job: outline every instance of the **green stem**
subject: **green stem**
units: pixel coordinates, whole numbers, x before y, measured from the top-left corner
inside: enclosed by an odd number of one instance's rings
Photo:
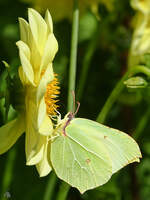
[[[136,128],[136,129],[132,136],[133,136],[136,141],[139,139],[142,133],[142,132],[144,129],[146,125],[149,120],[150,113],[150,109],[148,108],[147,110],[140,120],[137,127]]]
[[[53,192],[57,182],[57,178],[55,174],[55,173],[52,172],[49,177],[49,178],[46,188],[43,200],[51,200],[52,198]]]
[[[135,75],[139,73],[142,73],[149,77],[150,77],[150,69],[147,68],[147,67],[140,65],[129,69],[128,70],[124,75],[120,81],[118,82],[116,86],[111,93],[103,107],[98,116],[97,119],[98,122],[103,123],[106,119],[106,117],[108,113],[112,107],[112,106],[114,103],[118,98],[120,94],[123,90],[125,88],[124,81],[131,76]]]
[[[14,163],[16,156],[17,152],[15,146],[14,148],[10,150],[7,157],[6,164],[5,164],[6,166],[4,170],[2,182],[2,186],[0,195],[0,199],[2,200],[6,200],[8,198],[5,196],[6,192],[10,192],[8,191],[12,181],[13,171],[14,166],[15,162]],[[6,106],[5,115],[4,124],[6,124],[8,119],[8,117],[9,105],[8,107],[9,102],[6,102]]]
[[[103,107],[98,116],[96,121],[100,123],[104,123],[105,119],[106,121],[106,115],[107,117],[108,113],[110,110],[115,101],[119,98],[118,97],[124,88],[126,86],[123,83],[127,78],[129,76],[129,72],[128,70],[119,82],[118,82],[116,86],[111,93]]]
[[[129,76],[132,76],[139,73],[142,73],[149,77],[150,77],[150,69],[146,67],[143,65],[138,65],[129,69]]]
[[[58,194],[56,200],[66,200],[67,198],[68,193],[70,188],[70,185],[66,184],[68,183],[62,182],[60,186]]]
[[[6,200],[7,198],[5,197],[5,193],[8,192],[9,192],[9,188],[11,184],[13,172],[14,163],[16,156],[16,149],[14,148],[8,153],[8,157],[7,158],[5,170],[3,174],[2,187],[1,193],[1,197],[0,199],[2,200]]]
[[[68,111],[73,111],[73,105],[74,101],[72,92],[75,92],[75,88],[76,74],[77,55],[78,36],[79,17],[78,0],[74,0],[74,7],[73,16],[72,31],[71,48],[70,64],[69,75],[69,80],[68,97]]]
[[[87,49],[86,53],[83,59],[82,69],[81,70],[79,83],[78,84],[77,93],[76,97],[77,95],[77,100],[80,101],[82,97],[83,92],[84,90],[87,77],[88,74],[91,61],[92,58],[96,47],[97,45],[97,41],[99,34],[99,30],[98,30],[92,40],[90,41],[88,46]]]
[[[68,97],[68,111],[74,111],[73,102],[74,104],[73,93],[71,92],[75,92],[76,73],[77,57],[77,51],[78,39],[78,35],[79,17],[78,0],[74,0],[73,20],[72,25],[72,29],[71,50],[70,63],[69,76],[69,80]],[[68,192],[69,192],[70,187],[67,183],[63,182],[62,182],[59,189],[58,194],[56,198],[56,200],[66,200]]]

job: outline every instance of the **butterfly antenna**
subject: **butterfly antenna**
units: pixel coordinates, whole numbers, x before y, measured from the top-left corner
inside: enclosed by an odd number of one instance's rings
[[[80,105],[80,102],[77,101],[77,108],[74,114],[75,115],[78,113]]]
[[[72,91],[73,101],[73,114],[75,111],[75,93],[76,92]]]

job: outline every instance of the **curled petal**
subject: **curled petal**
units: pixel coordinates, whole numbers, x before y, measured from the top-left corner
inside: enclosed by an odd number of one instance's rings
[[[26,155],[27,165],[34,165],[40,162],[42,158],[43,155],[45,138],[46,136],[41,135],[38,130],[38,105],[36,104],[35,97],[35,92],[34,88],[30,88],[32,89],[27,90],[26,103],[26,142],[25,147]]]
[[[42,177],[48,175],[52,169],[48,158],[48,155],[50,155],[49,150],[50,152],[50,144],[48,144],[46,143],[44,148],[44,152],[42,160],[36,165],[36,167],[41,178]]]
[[[41,99],[42,99],[46,91],[47,84],[51,82],[54,78],[54,74],[52,64],[51,62],[48,66],[41,79],[39,85],[37,89],[37,96],[36,98],[38,103]]]
[[[47,25],[43,18],[42,17],[38,12],[33,9],[30,8],[28,13],[29,21],[30,26],[33,37],[36,43],[40,53],[42,54],[44,48],[45,42],[47,38]]]
[[[28,47],[24,42],[20,41],[15,44],[18,46],[19,50],[20,57],[23,70],[26,76],[30,83],[31,82],[34,86],[34,73],[32,67],[32,65],[30,63],[30,51]]]
[[[22,52],[26,58],[26,59],[30,61],[30,50],[28,46],[26,45],[28,44],[26,44],[22,41],[21,40],[17,42],[16,45],[18,46],[19,50],[19,52]],[[22,61],[22,60],[21,59],[21,61]]]
[[[19,18],[20,33],[21,39],[24,43],[28,44],[29,40],[29,33],[30,29],[29,31],[29,25],[26,20],[22,19],[24,18]]]
[[[43,135],[47,135],[47,136],[52,134],[53,130],[53,125],[51,119],[47,116],[49,115],[45,115],[45,117],[41,124],[40,128],[39,129],[39,133]]]
[[[26,131],[26,140],[25,145],[26,157],[26,161],[27,159],[26,165],[34,165],[38,163],[42,160],[44,149],[45,136],[40,135],[40,134],[33,129],[31,130],[30,128],[30,131]]]
[[[40,70],[41,71],[46,69],[48,65],[48,64],[52,62],[54,58],[56,53],[57,53],[58,49],[58,44],[56,39],[54,35],[55,34],[49,34],[48,39],[47,39],[45,47],[44,52],[41,63]]]
[[[53,31],[53,25],[52,18],[48,9],[47,11],[46,9],[45,20],[47,24],[48,30],[48,34],[52,33]]]
[[[26,85],[30,83],[27,77],[26,78],[26,74],[24,72],[22,67],[19,67],[18,71],[20,79],[23,85]]]
[[[39,128],[41,125],[41,124],[43,121],[45,117],[46,113],[46,106],[44,96],[40,102],[38,110],[38,115],[37,113],[38,117],[37,119],[38,121],[37,120],[38,125],[38,130]]]
[[[38,111],[38,130],[40,134],[45,135],[50,135],[52,133],[53,129],[52,121],[51,120],[48,116],[46,112],[46,106],[44,96],[40,103]]]

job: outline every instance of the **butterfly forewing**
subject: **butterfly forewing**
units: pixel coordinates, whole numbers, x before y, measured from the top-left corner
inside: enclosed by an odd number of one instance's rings
[[[112,173],[114,173],[123,167],[128,164],[136,161],[139,162],[139,158],[141,158],[141,153],[138,145],[134,139],[127,134],[115,129],[111,128],[110,128],[99,123],[95,122],[91,120],[81,118],[77,118],[73,120],[67,128],[70,130],[76,130],[73,132],[78,132],[86,134],[88,139],[89,138],[91,139],[95,138],[95,140],[100,142],[104,145],[108,152],[110,158],[112,162]]]

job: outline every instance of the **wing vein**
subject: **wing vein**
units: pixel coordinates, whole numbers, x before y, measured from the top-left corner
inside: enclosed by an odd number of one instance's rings
[[[83,145],[79,142],[77,141],[75,141],[77,140],[73,138],[69,135],[68,137],[76,143],[80,145],[83,149],[90,153],[95,155],[97,157],[105,162],[106,162],[105,159],[104,159],[95,152],[92,151],[88,149]],[[109,158],[109,155],[108,156]]]

